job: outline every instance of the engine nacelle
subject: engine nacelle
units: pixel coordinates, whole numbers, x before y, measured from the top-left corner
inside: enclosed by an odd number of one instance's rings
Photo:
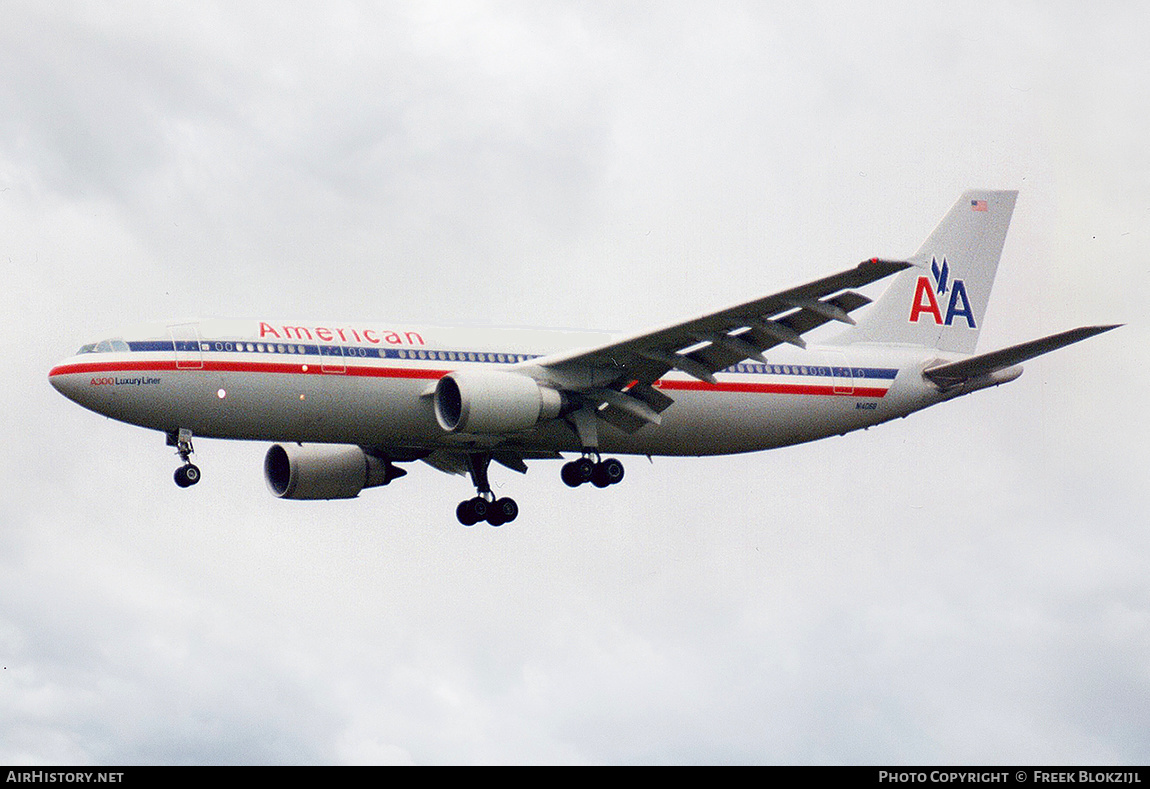
[[[449,373],[439,380],[435,391],[434,402],[437,421],[445,431],[465,433],[501,433],[525,430],[543,421],[559,416],[563,406],[563,396],[556,390],[542,386],[532,378],[514,372],[465,370]]]
[[[358,445],[322,445],[276,444],[269,448],[264,461],[265,478],[272,493],[279,498],[294,499],[332,499],[355,498],[362,489],[386,484],[406,472],[383,459],[365,453]]]

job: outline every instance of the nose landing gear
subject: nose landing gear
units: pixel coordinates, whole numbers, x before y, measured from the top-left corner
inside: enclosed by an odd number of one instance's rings
[[[185,427],[167,434],[167,445],[177,447],[177,452],[184,464],[176,470],[174,474],[175,483],[181,488],[185,488],[194,485],[200,481],[201,475],[199,468],[190,462],[189,456],[194,452],[191,441],[192,434],[190,430]]]

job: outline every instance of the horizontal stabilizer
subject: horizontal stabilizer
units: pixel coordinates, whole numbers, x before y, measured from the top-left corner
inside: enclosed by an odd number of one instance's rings
[[[942,364],[925,370],[922,375],[945,390],[954,387],[973,379],[988,375],[1052,351],[1118,327],[1117,325],[1082,327],[992,352],[971,357],[960,361]]]

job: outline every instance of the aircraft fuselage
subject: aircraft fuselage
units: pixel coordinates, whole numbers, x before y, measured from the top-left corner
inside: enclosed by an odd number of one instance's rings
[[[398,449],[464,446],[469,438],[442,430],[436,420],[430,395],[441,376],[458,369],[530,370],[530,360],[566,348],[610,339],[602,333],[510,329],[390,328],[254,321],[206,321],[198,323],[136,327],[62,362],[51,371],[50,380],[59,391],[89,409],[121,421],[166,432],[184,427],[200,437],[365,445]],[[817,439],[885,421],[947,399],[919,374],[925,364],[940,357],[914,349],[808,347],[804,350],[780,348],[763,362],[745,361],[717,373],[713,384],[673,370],[653,384],[676,401],[660,421],[630,434],[605,426],[600,435],[600,450],[620,454],[699,455],[755,451]],[[513,436],[516,448],[579,452],[578,435],[560,419]]]

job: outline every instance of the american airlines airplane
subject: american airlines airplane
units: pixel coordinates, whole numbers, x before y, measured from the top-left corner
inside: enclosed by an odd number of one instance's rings
[[[346,499],[407,474],[399,464],[419,459],[442,471],[470,475],[478,494],[456,507],[460,523],[503,525],[519,514],[514,499],[494,497],[487,474],[491,462],[525,473],[528,461],[576,455],[561,467],[566,485],[612,486],[625,476],[617,455],[698,456],[756,451],[800,443],[868,427],[1018,377],[1021,362],[1116,327],[1082,327],[992,352],[973,355],[1018,192],[981,190],[964,193],[915,256],[903,261],[872,259],[825,278],[711,313],[622,336],[591,332],[403,326],[371,323],[231,320],[162,323],[125,328],[88,345],[49,371],[51,385],[78,404],[114,419],[164,432],[182,461],[174,480],[183,488],[199,482],[200,470],[190,462],[193,437],[272,441],[263,468],[271,493],[285,499]],[[828,322],[843,323],[844,330],[826,345],[808,346],[802,335]],[[854,289],[891,277],[886,293],[855,319],[850,314],[872,302]]]

